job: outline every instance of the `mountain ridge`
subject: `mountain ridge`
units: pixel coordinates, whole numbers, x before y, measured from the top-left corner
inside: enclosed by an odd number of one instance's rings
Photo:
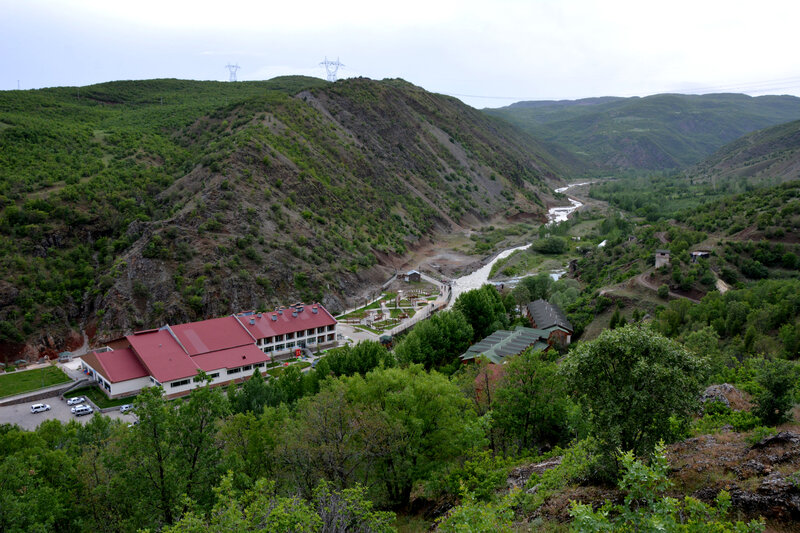
[[[505,108],[484,111],[494,116],[499,116],[547,142],[555,143],[590,162],[594,161],[601,170],[676,170],[695,164],[726,144],[752,131],[800,118],[800,98],[789,96],[763,96],[753,97],[741,94],[722,93],[705,95],[660,94],[644,97],[606,97],[567,101],[545,101],[519,102]]]

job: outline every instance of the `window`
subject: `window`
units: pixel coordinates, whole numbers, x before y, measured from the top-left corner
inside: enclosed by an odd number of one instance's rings
[[[328,325],[327,327],[327,331],[329,332],[334,331],[334,325]]]
[[[261,362],[253,365],[254,367],[259,368],[263,368],[265,366],[265,362]]]
[[[286,340],[293,339],[295,336],[294,332],[290,332],[286,334]]]
[[[253,365],[246,365],[242,367],[242,371],[247,371],[251,370],[252,366]]]
[[[276,335],[275,338],[275,342],[279,342],[284,340],[283,335]]]
[[[296,336],[299,338],[304,336],[305,335],[305,331],[303,330],[296,332]]]
[[[321,336],[317,337],[317,342],[319,343],[323,343],[325,339],[325,337],[324,336]]]
[[[327,340],[329,341],[333,341],[334,339],[334,334],[330,334],[327,336]]]
[[[286,344],[286,348],[289,349],[293,348],[295,346],[295,342],[290,342]]]
[[[191,382],[188,378],[183,380],[177,381],[171,383],[170,385],[173,389],[174,388],[187,385]]]
[[[316,339],[313,337],[312,337],[307,340],[308,345],[309,344],[314,344],[316,343]]]
[[[212,380],[218,378],[220,374],[219,372],[214,372],[216,373],[209,374],[208,377],[212,379]]]
[[[280,351],[284,349],[284,345],[283,344],[279,344],[275,346],[275,351]]]
[[[263,351],[266,353],[269,353],[273,351],[274,349],[274,347],[272,346],[266,346]]]
[[[263,338],[264,344],[269,344],[273,342],[273,337],[268,337],[264,339]]]
[[[308,329],[306,332],[307,335],[312,335],[316,332],[315,331],[312,327],[312,329]]]
[[[319,333],[323,333],[325,331],[325,327],[324,326],[322,327],[318,327],[316,332]]]
[[[239,367],[237,368],[227,369],[227,374],[229,375],[238,373],[241,371],[241,367]]]

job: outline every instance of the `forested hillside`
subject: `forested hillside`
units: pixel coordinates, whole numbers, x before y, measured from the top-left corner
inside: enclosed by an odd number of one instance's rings
[[[662,94],[638,98],[598,98],[570,101],[547,101],[519,102],[505,108],[486,110],[491,115],[501,117],[544,140],[555,143],[592,163],[600,170],[656,170],[679,169],[699,162],[726,144],[750,132],[800,118],[800,99],[792,96],[773,96],[751,97],[739,94],[684,95],[676,94]]]
[[[335,311],[372,282],[390,277],[392,261],[435,233],[521,212],[541,218],[549,182],[561,179],[557,163],[532,138],[449,97],[432,94],[403,81],[354,79],[331,84],[312,78],[285,77],[263,82],[224,83],[163,80],[107,83],[89,87],[0,92],[0,342],[6,355],[17,352],[24,342],[39,339],[38,351],[58,345],[47,337],[87,327],[103,340],[134,329],[305,299],[322,300]]]

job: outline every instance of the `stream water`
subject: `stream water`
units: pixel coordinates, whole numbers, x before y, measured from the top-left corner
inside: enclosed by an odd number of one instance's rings
[[[499,260],[507,257],[517,250],[523,250],[530,247],[531,243],[505,250],[496,255],[490,262],[470,274],[452,280],[452,294],[448,308],[452,306],[456,299],[461,293],[478,288],[487,283],[493,265]],[[570,214],[583,205],[583,203],[573,198],[567,198],[572,205],[565,207],[554,207],[549,209],[547,214],[548,224],[566,221]],[[555,189],[556,193],[563,193],[572,187],[584,185],[592,182],[582,182]],[[562,269],[550,273],[555,281],[566,272]],[[514,285],[519,278],[515,278],[503,282],[508,285]]]

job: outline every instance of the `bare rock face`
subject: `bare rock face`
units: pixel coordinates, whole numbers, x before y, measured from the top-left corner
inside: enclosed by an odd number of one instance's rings
[[[552,459],[542,462],[522,466],[512,469],[507,479],[507,484],[509,489],[522,488],[526,485],[532,475],[535,474],[539,475],[560,465],[564,456],[559,456]]]
[[[15,301],[20,291],[12,284],[4,280],[0,280],[0,309],[11,304]]]
[[[741,410],[748,407],[748,403],[744,396],[744,394],[732,385],[727,383],[710,385],[703,393],[700,399],[701,404],[704,405],[710,402],[719,402],[734,410]]]

